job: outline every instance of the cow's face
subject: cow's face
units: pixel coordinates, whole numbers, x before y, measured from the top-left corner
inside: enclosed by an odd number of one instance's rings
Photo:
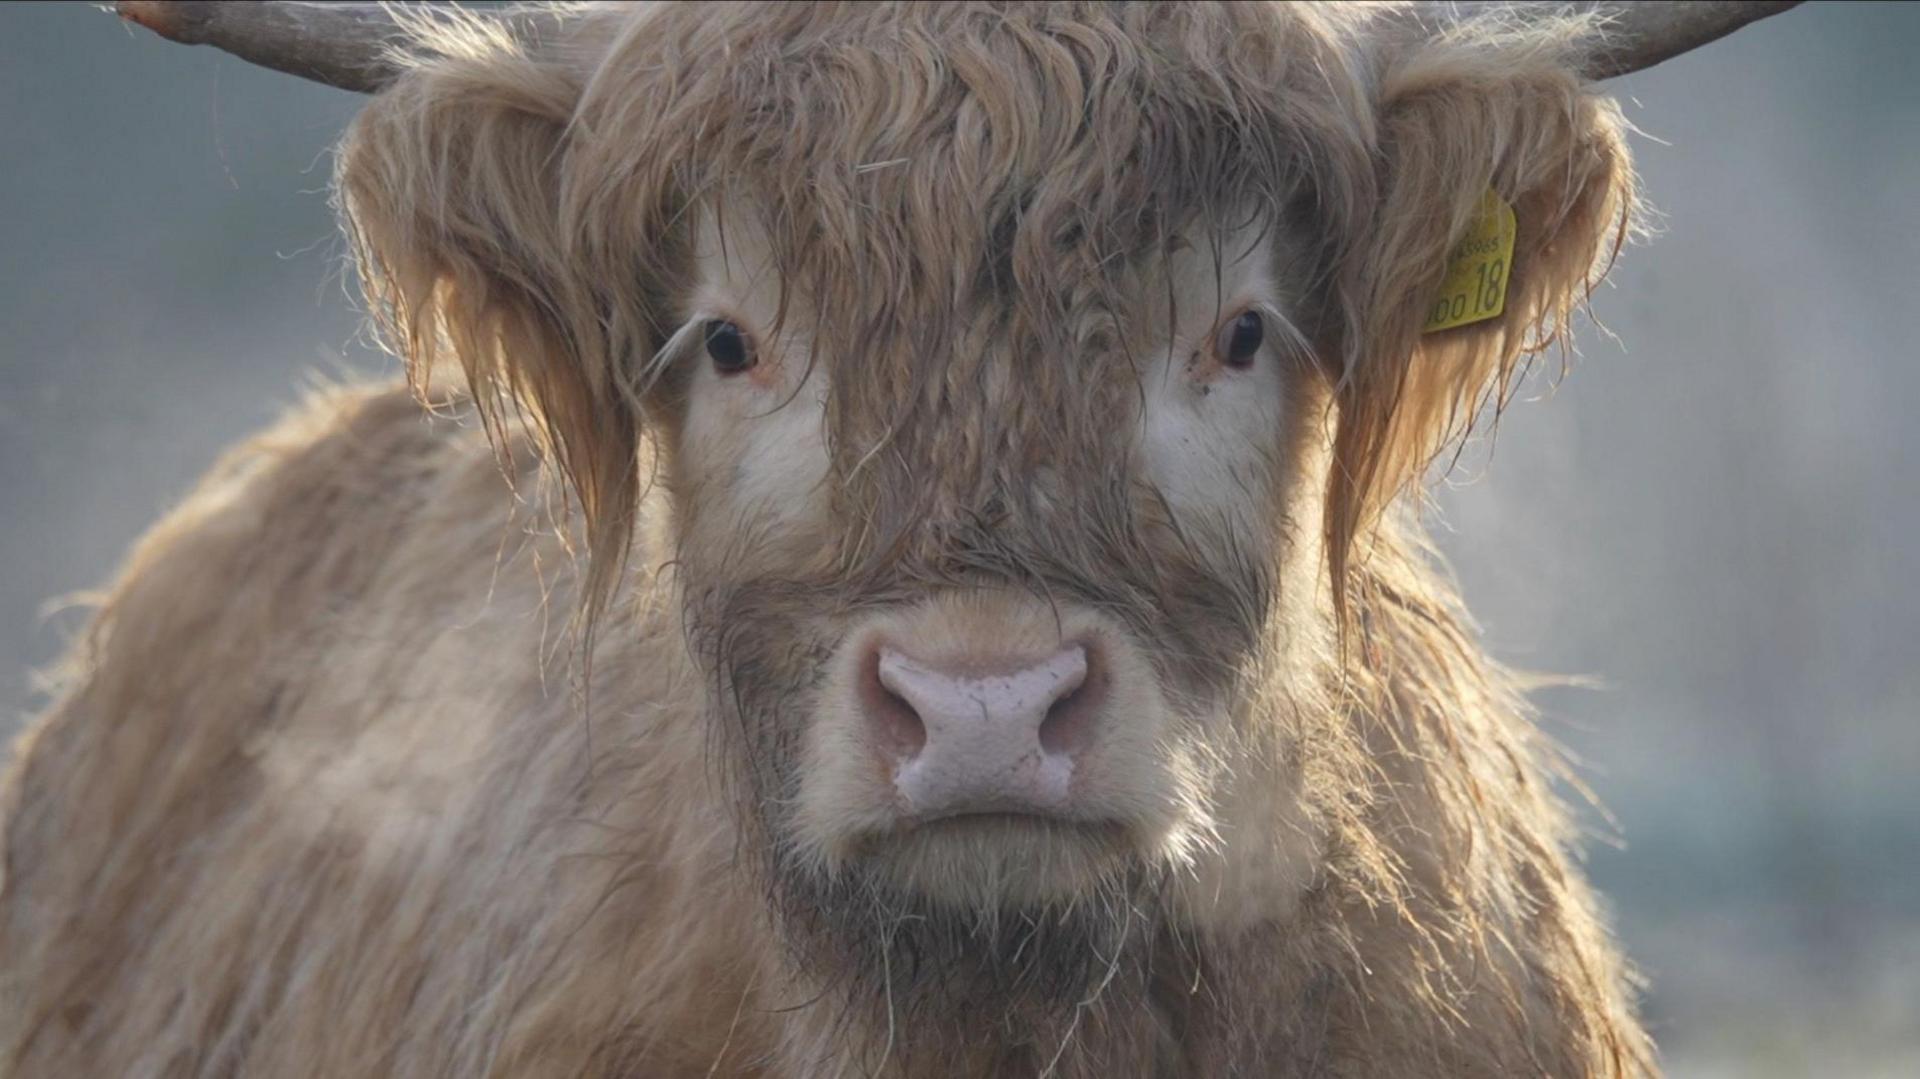
[[[782,890],[813,918],[826,911],[845,940],[871,939],[905,915],[979,945],[981,923],[1079,919],[1073,938],[1124,932],[1125,912],[1175,896],[1185,913],[1211,917],[1234,862],[1236,787],[1257,786],[1268,807],[1291,796],[1276,764],[1287,756],[1274,702],[1251,697],[1325,628],[1316,576],[1325,389],[1297,323],[1300,289],[1283,232],[1266,224],[1192,220],[1118,276],[1112,300],[1062,301],[1063,333],[1022,328],[1024,314],[982,289],[937,340],[903,324],[846,334],[832,302],[782,274],[754,206],[708,216],[692,247],[693,282],[654,373],[666,481],[676,500],[677,558],[693,649],[710,681],[712,712]],[[1261,869],[1272,888],[1290,887],[1307,873],[1305,834],[1297,863]],[[1263,834],[1255,841],[1268,863],[1285,843]]]
[[[1378,800],[1380,744],[1346,717],[1392,707],[1364,636],[1370,605],[1396,601],[1354,568],[1370,524],[1528,351],[1562,330],[1635,206],[1620,118],[1540,38],[1489,32],[1408,40],[1373,5],[1083,4],[592,6],[538,49],[472,41],[437,51],[367,109],[342,155],[341,186],[374,307],[418,373],[457,358],[490,419],[522,408],[567,479],[588,539],[587,622],[617,590],[653,448],[669,495],[689,652],[710,684],[708,721],[792,932],[891,986],[906,961],[963,985],[1013,977],[1068,1001],[1131,934],[1277,922],[1330,850],[1387,877],[1397,863],[1361,811]],[[1519,220],[1501,315],[1431,336],[1420,331],[1448,261],[1492,187]]]

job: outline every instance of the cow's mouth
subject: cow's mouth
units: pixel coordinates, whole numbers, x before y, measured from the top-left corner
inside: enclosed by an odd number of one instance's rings
[[[967,907],[989,907],[1008,903],[1050,902],[1078,894],[1140,862],[1140,848],[1128,826],[1116,821],[1077,821],[1023,812],[992,811],[957,813],[926,820],[912,820],[862,838],[846,868],[886,886]]]
[[[894,834],[903,835],[916,833],[943,834],[959,838],[976,837],[988,839],[1010,832],[1036,833],[1057,837],[1064,842],[1115,840],[1124,839],[1125,824],[1114,820],[1073,820],[1040,813],[1006,810],[968,810],[925,818],[905,819]]]
[[[1016,810],[985,809],[960,811],[927,817],[901,816],[889,825],[863,836],[856,846],[864,855],[882,854],[887,848],[916,843],[960,844],[971,842],[992,843],[1004,840],[1034,844],[1089,845],[1118,848],[1131,844],[1129,825],[1117,819],[1072,819],[1045,813]]]

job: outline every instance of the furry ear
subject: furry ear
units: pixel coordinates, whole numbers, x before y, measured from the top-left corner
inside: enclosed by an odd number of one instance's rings
[[[489,434],[502,447],[509,417],[519,416],[568,480],[581,510],[591,562],[586,594],[590,618],[613,582],[628,542],[639,495],[640,413],[621,377],[616,345],[607,336],[604,298],[578,271],[563,224],[562,197],[569,124],[582,91],[578,65],[530,53],[525,45],[473,23],[443,21],[421,26],[423,58],[363,110],[341,147],[335,186],[374,318],[404,359],[414,386],[423,388],[441,362],[451,357],[460,367]]]
[[[1570,47],[1592,29],[1580,18],[1522,27],[1482,18],[1388,60],[1380,81],[1378,194],[1371,223],[1351,247],[1338,274],[1342,367],[1337,389],[1338,417],[1325,525],[1337,607],[1348,608],[1348,566],[1354,543],[1488,403],[1503,404],[1523,358],[1559,339],[1635,224],[1636,197],[1623,120],[1614,104],[1583,83],[1567,60]],[[1450,253],[1468,234],[1489,187],[1515,208],[1517,231],[1504,313],[1484,322],[1423,334],[1427,312],[1439,293]]]

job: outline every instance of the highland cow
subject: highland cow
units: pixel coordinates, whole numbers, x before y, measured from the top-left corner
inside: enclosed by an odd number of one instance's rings
[[[499,11],[125,2],[129,19],[374,95],[340,147],[336,190],[372,311],[408,367],[411,385],[336,387],[236,450],[136,547],[63,670],[59,698],[19,745],[7,784],[0,920],[0,1060],[17,1076],[309,1075],[1244,1076],[1629,1075],[1655,1068],[1624,965],[1569,854],[1571,824],[1515,677],[1484,655],[1416,523],[1421,473],[1566,327],[1637,221],[1624,120],[1594,81],[1660,60],[1785,5],[923,4],[576,5]],[[1486,318],[1431,327],[1451,257],[1503,204],[1513,209],[1510,256],[1482,266]]]

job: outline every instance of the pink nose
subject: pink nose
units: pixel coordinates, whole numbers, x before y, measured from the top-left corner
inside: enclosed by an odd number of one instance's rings
[[[912,814],[924,818],[991,812],[1055,814],[1067,805],[1076,758],[1093,734],[1099,682],[1094,653],[1078,643],[1044,656],[991,664],[921,662],[884,644],[877,649],[864,704],[883,741],[896,755],[895,787]]]

